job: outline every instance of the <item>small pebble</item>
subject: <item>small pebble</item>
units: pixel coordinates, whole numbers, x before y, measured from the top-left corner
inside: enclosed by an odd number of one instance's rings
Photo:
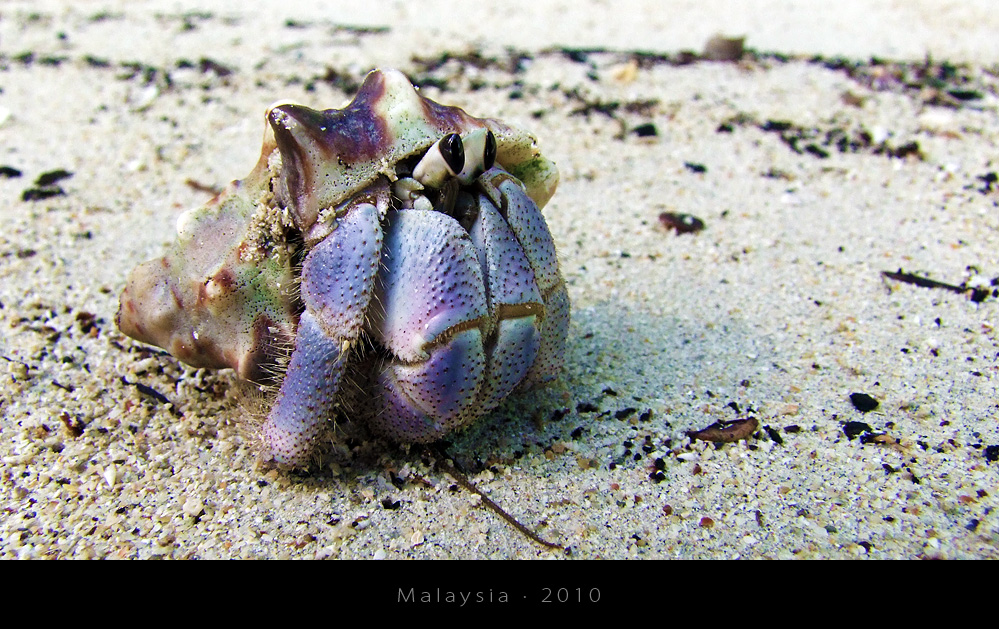
[[[856,409],[865,414],[878,408],[879,402],[871,396],[865,393],[854,392],[850,394],[850,398],[851,402]]]

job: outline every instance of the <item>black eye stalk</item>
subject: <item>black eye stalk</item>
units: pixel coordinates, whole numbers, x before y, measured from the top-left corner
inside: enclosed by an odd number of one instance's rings
[[[457,176],[459,182],[464,185],[470,184],[483,173],[493,167],[496,158],[497,146],[495,137],[491,131],[483,127],[467,134],[462,139],[465,152],[468,157],[461,172]]]
[[[439,188],[448,180],[457,176],[465,166],[465,154],[462,139],[458,134],[453,133],[445,136],[432,145],[414,169],[413,176],[420,184],[433,188]]]
[[[497,150],[497,144],[494,134],[486,128],[480,128],[461,137],[457,134],[448,134],[433,144],[414,169],[413,176],[420,184],[433,188],[441,188],[448,179],[455,178],[463,185],[469,185],[483,173],[495,165]]]

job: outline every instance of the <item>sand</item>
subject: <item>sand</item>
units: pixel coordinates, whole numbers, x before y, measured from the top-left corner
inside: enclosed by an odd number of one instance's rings
[[[993,558],[999,556],[999,301],[994,294],[999,275],[999,116],[999,19],[990,2],[777,2],[644,2],[366,3],[349,11],[326,2],[179,3],[157,2],[5,2],[0,10],[0,167],[0,192],[0,558]],[[132,266],[163,253],[180,213],[211,198],[204,190],[246,175],[257,158],[266,105],[283,98],[322,108],[344,105],[348,87],[372,67],[397,67],[416,79],[430,98],[529,128],[562,171],[561,187],[546,209],[574,307],[564,371],[555,386],[515,398],[446,445],[446,452],[483,492],[527,526],[571,551],[543,548],[507,524],[441,469],[442,454],[368,438],[358,426],[337,427],[335,447],[307,475],[268,468],[253,445],[252,403],[231,373],[197,370],[126,338],[114,326],[118,295]],[[759,426],[747,439],[725,444],[691,442],[686,433],[723,421],[754,418]],[[737,61],[707,61],[696,55],[715,33],[745,37],[750,51]],[[680,235],[662,225],[662,213],[691,214],[705,223],[703,231]],[[883,275],[898,270],[952,286],[920,286]],[[850,398],[854,392],[872,397],[878,407],[863,413]],[[73,174],[45,187],[34,180],[59,169]]]

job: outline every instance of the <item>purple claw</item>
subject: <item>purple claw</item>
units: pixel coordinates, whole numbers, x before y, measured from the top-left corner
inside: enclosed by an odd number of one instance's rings
[[[400,441],[423,443],[437,440],[478,416],[474,404],[483,382],[485,359],[479,329],[471,329],[456,334],[446,344],[436,347],[429,360],[413,365],[392,361],[384,365],[377,382],[379,389],[375,395],[376,412],[372,418],[373,426],[387,436]]]
[[[377,410],[371,420],[385,434],[403,441],[429,441],[464,423],[479,391],[484,365],[481,328],[489,324],[484,286],[475,249],[467,234],[454,219],[435,211],[407,210],[395,213],[387,226],[383,260],[386,266],[380,277],[376,300],[384,307],[371,321],[375,338],[391,355],[378,378],[378,389],[374,393]]]

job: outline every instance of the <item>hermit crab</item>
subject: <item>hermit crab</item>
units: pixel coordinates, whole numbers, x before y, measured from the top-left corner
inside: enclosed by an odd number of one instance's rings
[[[400,442],[432,442],[491,411],[514,390],[530,388],[554,379],[562,363],[571,309],[551,235],[540,210],[553,194],[559,177],[554,164],[540,154],[534,136],[496,120],[476,118],[423,97],[402,73],[390,70],[370,72],[353,101],[342,109],[316,110],[289,103],[269,108],[262,154],[254,170],[202,207],[183,213],[177,222],[178,239],[164,257],[138,265],[127,280],[116,319],[121,331],[137,340],[161,347],[194,367],[233,368],[241,378],[281,386],[260,432],[266,451],[277,464],[304,466],[327,421],[338,411]]]

